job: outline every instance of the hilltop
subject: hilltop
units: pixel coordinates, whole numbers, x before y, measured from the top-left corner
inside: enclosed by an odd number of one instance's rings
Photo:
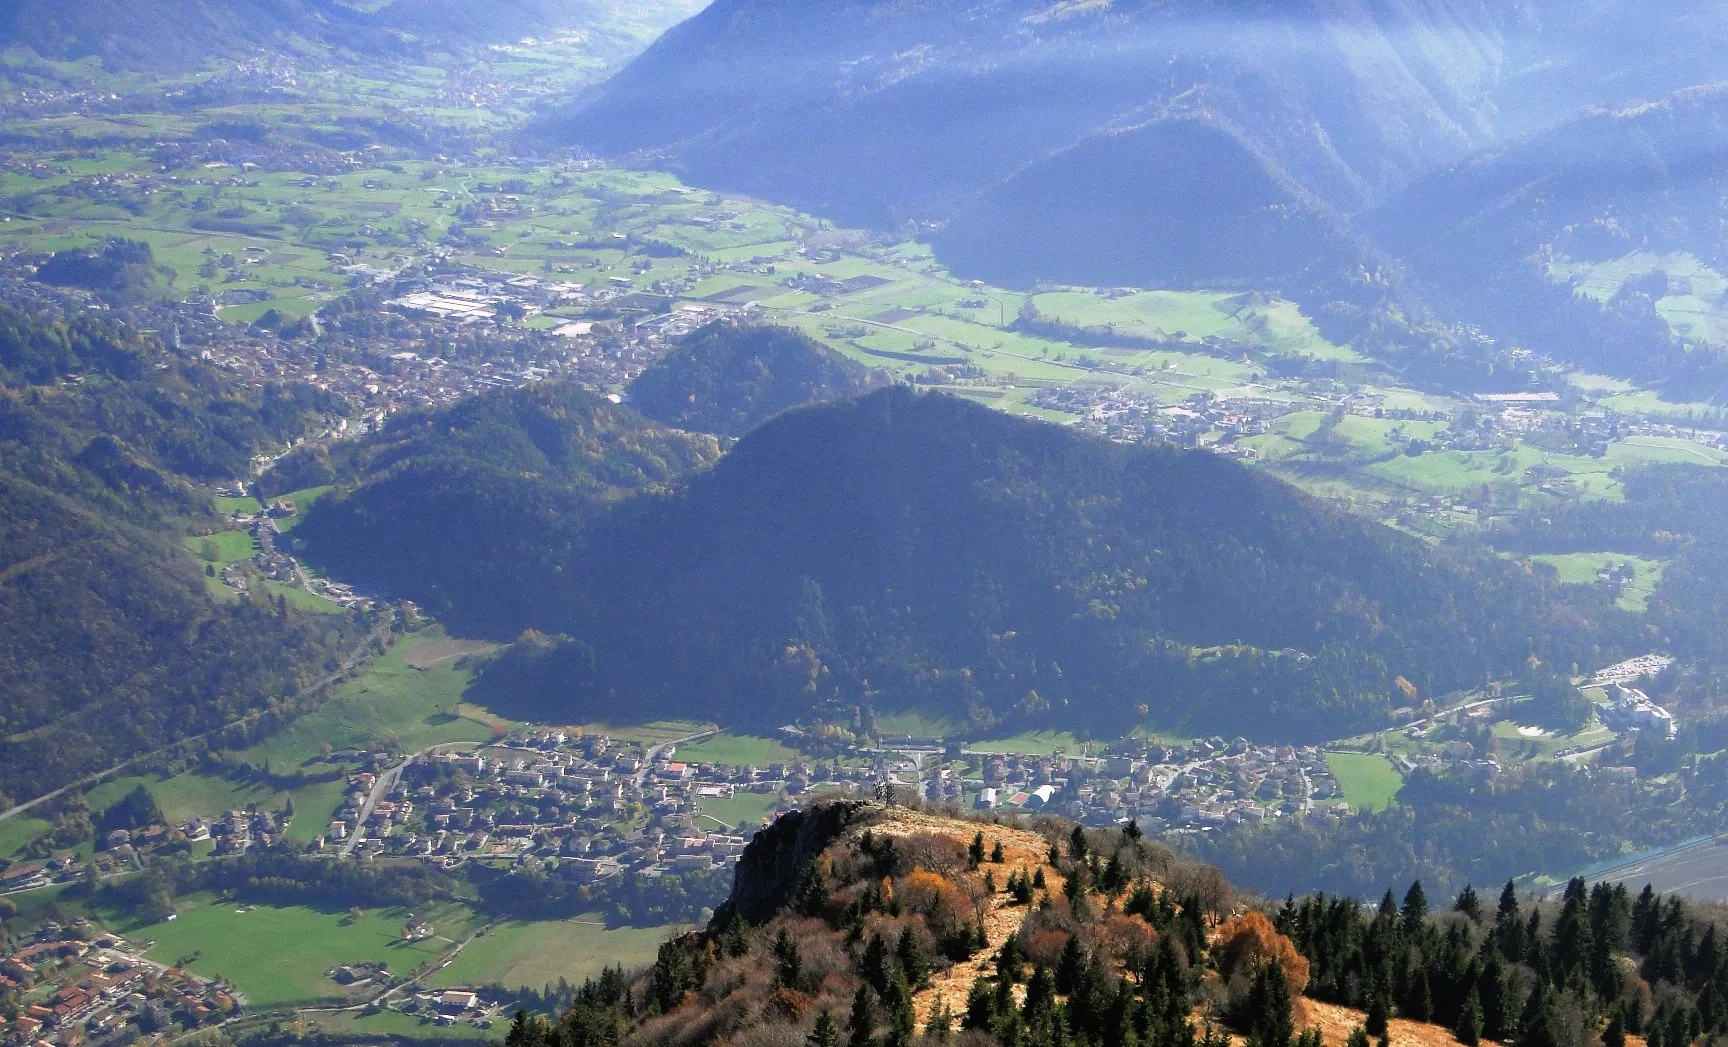
[[[793,329],[769,325],[712,323],[680,340],[669,353],[633,380],[628,389],[631,406],[645,415],[670,426],[731,437],[741,436],[776,413],[809,403],[850,398],[886,383],[886,378],[854,362],[825,345]]]
[[[1494,906],[1470,888],[1437,910],[1417,881],[1400,901],[1388,890],[1377,911],[1349,898],[1318,895],[1273,904],[1239,893],[1208,867],[1180,859],[1133,828],[1087,830],[1052,818],[1018,826],[833,797],[787,815],[754,837],[740,863],[733,893],[704,930],[664,944],[653,967],[634,974],[616,969],[588,982],[556,1024],[520,1016],[510,1042],[523,1044],[821,1045],[998,1044],[1133,1047],[1226,1047],[1243,1039],[1262,1047],[1359,1047],[1372,1037],[1405,1047],[1508,1042],[1553,1047],[1588,1043],[1682,1045],[1721,1026],[1713,983],[1726,972],[1711,915],[1678,900],[1574,879],[1557,902],[1520,899],[1509,883]]]
[[[314,508],[296,535],[341,575],[434,605],[471,631],[506,641],[531,628],[554,639],[506,654],[493,666],[498,710],[550,723],[601,719],[623,694],[639,716],[707,715],[772,726],[809,716],[849,723],[859,705],[922,709],[973,728],[1061,723],[1106,733],[1150,721],[1275,738],[1324,739],[1380,722],[1411,693],[1440,694],[1496,674],[1520,674],[1533,648],[1568,665],[1618,628],[1611,609],[1564,603],[1559,591],[1506,561],[1456,556],[1328,506],[1271,477],[1205,452],[1109,443],[942,395],[895,387],[854,400],[787,411],[751,433],[716,463],[654,491],[578,508],[556,483],[512,470],[467,470],[462,484],[429,481],[413,459]]]

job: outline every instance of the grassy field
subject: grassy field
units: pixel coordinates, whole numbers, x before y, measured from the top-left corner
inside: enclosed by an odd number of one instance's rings
[[[954,731],[955,725],[948,720],[935,717],[921,711],[911,710],[878,715],[876,721],[878,732],[902,734],[918,737],[943,737]]]
[[[715,724],[696,721],[656,721],[641,725],[597,723],[580,725],[585,734],[606,736],[616,740],[655,746],[675,739],[715,728]],[[680,753],[687,751],[681,747]]]
[[[541,988],[562,978],[577,984],[606,967],[621,965],[629,969],[652,963],[660,944],[684,927],[608,928],[597,917],[587,916],[565,921],[511,922],[493,928],[467,945],[448,965],[429,977],[428,984],[434,987],[475,986],[498,983],[510,988]]]
[[[700,814],[710,821],[717,822],[729,828],[743,827],[748,831],[754,831],[764,818],[770,816],[778,806],[778,795],[773,793],[739,792],[729,798],[701,798],[697,804]]]
[[[164,779],[146,776],[130,776],[104,783],[89,792],[88,799],[94,811],[105,809],[140,783],[148,789],[170,823],[179,825],[195,817],[208,821],[234,809],[243,809],[254,803],[262,810],[280,810],[291,799],[296,810],[285,836],[296,843],[307,843],[321,836],[342,800],[346,785],[343,779],[313,783],[301,788],[286,790],[191,772]]]
[[[968,744],[967,748],[975,752],[1029,755],[1051,755],[1059,749],[1069,755],[1080,755],[1083,745],[1073,733],[1061,731],[1028,731],[1016,735],[1003,738],[978,741]]]
[[[304,907],[247,906],[219,902],[206,894],[179,899],[177,920],[122,929],[130,938],[156,942],[148,955],[159,962],[178,963],[203,976],[223,975],[238,987],[254,1010],[335,998],[340,989],[324,972],[332,966],[362,962],[386,962],[395,973],[406,973],[436,958],[450,943],[436,938],[406,945],[399,940],[408,912],[399,910],[377,910],[352,923],[342,912],[326,912]],[[466,911],[447,914],[461,923],[467,920]]]
[[[1510,750],[1523,759],[1540,760],[1552,759],[1554,753],[1560,750],[1597,745],[1615,738],[1614,731],[1594,720],[1581,731],[1570,734],[1558,734],[1546,731],[1538,735],[1533,733],[1535,728],[1523,724],[1515,717],[1494,723],[1492,733],[1504,749]]]
[[[445,1027],[435,1024],[430,1013],[410,1014],[387,1010],[368,1015],[355,1011],[318,1011],[305,1012],[301,1017],[308,1025],[329,1036],[355,1039],[370,1043],[412,1043],[423,1041],[438,1043],[476,1043],[497,1042],[499,1029],[481,1029],[466,1021]]]
[[[1343,790],[1345,802],[1355,809],[1382,810],[1392,802],[1403,783],[1403,777],[1384,755],[1368,753],[1330,752],[1325,753],[1327,764]]]
[[[345,685],[329,702],[243,754],[255,766],[267,761],[284,770],[315,762],[323,744],[338,749],[396,744],[402,751],[414,751],[439,742],[487,741],[493,736],[492,724],[498,722],[484,711],[461,702],[472,673],[450,659],[421,669],[410,666],[403,658],[417,648],[444,638],[443,630],[433,627],[403,638],[362,677]]]
[[[53,826],[49,821],[24,815],[19,815],[0,823],[0,857],[10,856]]]
[[[1661,579],[1667,565],[1665,561],[1613,553],[1574,553],[1570,554],[1539,554],[1528,557],[1533,562],[1555,567],[1557,580],[1564,584],[1597,584],[1599,571],[1630,565],[1634,571],[1632,579],[1624,584],[1617,603],[1623,609],[1635,612],[1644,612],[1648,599]]]
[[[761,767],[773,762],[786,762],[797,757],[798,753],[772,738],[724,733],[705,739],[678,746],[675,758],[687,762],[733,765],[750,765]]]

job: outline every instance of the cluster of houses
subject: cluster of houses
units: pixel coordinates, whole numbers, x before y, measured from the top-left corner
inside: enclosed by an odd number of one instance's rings
[[[228,1017],[245,1002],[222,986],[138,956],[124,939],[112,934],[94,934],[81,924],[68,929],[50,922],[39,929],[34,942],[18,947],[0,961],[0,992],[15,995],[21,1002],[15,1018],[0,1015],[0,1044],[4,1047],[71,1047],[121,1031],[130,1022],[145,1034],[165,1031],[171,1023],[190,1028]]]
[[[376,776],[365,771],[351,778],[347,800],[324,836],[325,846],[346,846],[364,857],[383,855],[416,857],[450,866],[466,861],[523,861],[555,859],[582,880],[600,879],[628,870],[650,873],[703,871],[737,858],[747,841],[732,825],[702,814],[705,803],[756,793],[769,814],[819,785],[842,785],[868,792],[878,777],[871,767],[772,762],[761,768],[677,761],[673,748],[655,750],[652,760],[639,744],[616,745],[605,736],[573,738],[560,731],[543,730],[468,750],[419,754],[407,765],[397,785],[373,803]],[[646,816],[644,828],[628,828],[635,816]]]
[[[1316,803],[1341,798],[1341,790],[1317,747],[1263,746],[1242,739],[1211,738],[1176,746],[1130,742],[1101,757],[971,754],[978,776],[961,784],[979,808],[1045,810],[1091,824],[1111,824],[1133,819],[1149,830],[1191,830],[1218,827],[1311,810]]]

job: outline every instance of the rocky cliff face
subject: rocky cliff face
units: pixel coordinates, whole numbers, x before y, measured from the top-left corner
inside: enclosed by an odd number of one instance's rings
[[[863,801],[837,800],[816,803],[805,809],[786,813],[770,826],[757,832],[737,864],[732,894],[715,915],[712,926],[723,927],[736,915],[753,924],[762,924],[786,906],[803,868],[847,831],[883,808]]]

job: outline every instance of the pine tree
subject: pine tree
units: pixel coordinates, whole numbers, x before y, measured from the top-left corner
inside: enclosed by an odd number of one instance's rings
[[[1368,1033],[1363,1026],[1356,1026],[1348,1036],[1346,1047],[1370,1047],[1371,1043]]]
[[[995,1018],[994,995],[992,987],[986,978],[981,975],[973,982],[968,994],[966,1010],[961,1027],[968,1029],[989,1030],[992,1026]]]
[[[876,1021],[875,1009],[870,987],[861,983],[855,994],[851,1009],[848,1047],[875,1047],[876,1041],[873,1034]]]
[[[1429,904],[1420,880],[1413,881],[1404,898],[1401,915],[1403,927],[1406,934],[1413,934],[1420,929],[1429,909]]]
[[[990,862],[994,864],[1001,864],[1005,862],[1005,852],[1001,842],[996,840],[990,854]]]
[[[774,980],[775,986],[795,989],[800,988],[802,981],[802,962],[799,948],[786,927],[782,926],[779,930],[773,944],[772,950],[776,961],[776,969]]]
[[[976,869],[983,863],[985,855],[985,847],[983,835],[979,830],[968,848],[968,862],[970,868]]]
[[[1245,1027],[1248,1033],[1248,1043],[1254,1047],[1291,1047],[1294,1030],[1291,1000],[1288,983],[1282,964],[1275,959],[1260,968],[1250,989],[1246,1003]]]
[[[932,1040],[938,1043],[947,1043],[951,1037],[952,1017],[946,1004],[939,1000],[932,1008],[930,1015],[925,1026],[924,1035],[927,1040]]]
[[[882,1041],[884,1047],[909,1047],[915,1032],[915,1014],[911,991],[903,974],[895,972],[885,998],[889,1012],[889,1031]]]
[[[1456,1040],[1467,1047],[1475,1047],[1480,1042],[1482,1027],[1482,1015],[1478,991],[1472,984],[1467,991],[1454,1030]]]
[[[879,934],[872,934],[860,962],[860,970],[865,982],[879,993],[886,993],[891,974],[888,948],[885,942]]]
[[[839,1031],[829,1009],[823,1008],[819,1013],[812,1031],[806,1042],[807,1047],[839,1047]]]
[[[914,987],[921,986],[928,977],[930,966],[917,935],[909,925],[903,929],[896,947],[896,957],[907,983]]]
[[[1602,1041],[1603,1047],[1626,1047],[1626,1034],[1622,1017],[1620,1013],[1616,1012],[1611,1017],[1602,1035]]]
[[[1466,884],[1458,896],[1454,904],[1454,910],[1464,915],[1474,922],[1480,922],[1483,915],[1481,901],[1472,885]]]
[[[1385,995],[1378,990],[1371,994],[1366,1013],[1366,1030],[1369,1035],[1378,1036],[1384,1036],[1388,1027],[1389,1011]]]

